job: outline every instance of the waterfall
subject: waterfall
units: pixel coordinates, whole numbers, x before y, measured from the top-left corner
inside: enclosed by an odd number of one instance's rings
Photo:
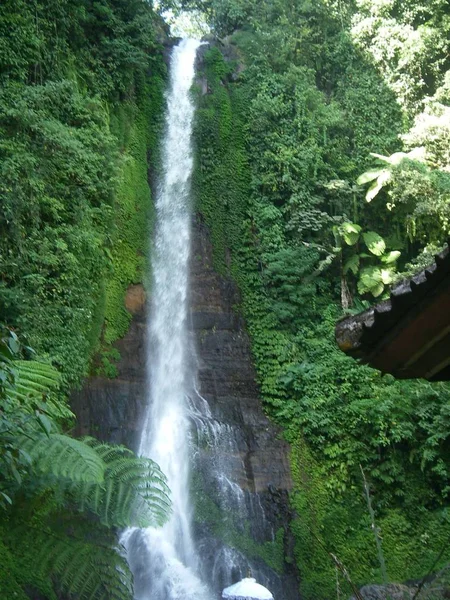
[[[184,39],[172,52],[165,130],[162,149],[162,172],[156,201],[157,219],[152,248],[152,284],[147,325],[147,401],[139,445],[139,454],[154,459],[166,474],[171,492],[173,511],[169,521],[163,528],[127,529],[121,537],[134,578],[134,600],[218,600],[223,589],[251,573],[278,598],[297,600],[296,590],[278,569],[280,548],[279,532],[284,523],[278,507],[277,485],[286,486],[287,477],[282,457],[283,442],[274,441],[270,424],[262,413],[252,371],[250,351],[240,327],[234,328],[236,317],[223,305],[225,293],[233,305],[230,283],[226,283],[209,266],[208,250],[199,246],[199,219],[193,221],[190,204],[190,183],[193,167],[192,141],[194,109],[190,96],[198,41]],[[206,278],[203,293],[199,287],[198,272]],[[196,285],[189,295],[190,272]],[[213,354],[201,355],[207,347],[214,348]]]
[[[169,522],[161,529],[130,529],[124,533],[121,540],[127,551],[129,563],[134,575],[136,600],[209,600],[211,596],[197,574],[199,565],[191,530],[191,508],[189,498],[189,421],[188,396],[192,388],[195,373],[189,367],[191,353],[187,328],[187,305],[190,244],[190,179],[193,167],[192,146],[192,130],[194,107],[190,97],[190,90],[194,76],[194,65],[198,41],[184,39],[172,52],[170,86],[167,98],[166,129],[163,145],[163,173],[156,203],[157,219],[152,264],[153,276],[152,297],[148,327],[148,408],[141,435],[139,454],[154,459],[166,474],[171,492],[173,511]]]

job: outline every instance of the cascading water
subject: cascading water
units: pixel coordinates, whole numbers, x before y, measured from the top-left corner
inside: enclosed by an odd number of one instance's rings
[[[192,149],[192,128],[194,109],[190,96],[190,89],[193,81],[195,56],[199,43],[195,40],[183,40],[173,51],[171,62],[171,82],[167,99],[166,130],[163,147],[163,177],[157,199],[157,221],[152,265],[153,271],[152,305],[148,328],[149,407],[141,435],[139,454],[154,459],[166,474],[171,493],[173,511],[169,522],[162,529],[128,530],[121,538],[127,550],[128,560],[135,576],[135,600],[208,600],[212,597],[197,575],[198,560],[191,532],[191,508],[189,500],[189,421],[187,398],[192,386],[193,375],[189,367],[189,338],[186,325],[190,242],[190,213],[189,209],[190,181],[193,166]]]

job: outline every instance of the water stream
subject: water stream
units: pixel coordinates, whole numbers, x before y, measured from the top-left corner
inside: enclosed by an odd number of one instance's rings
[[[198,41],[184,39],[172,52],[170,88],[167,96],[166,129],[163,146],[163,175],[156,202],[157,220],[152,260],[153,274],[152,301],[148,323],[148,381],[149,393],[147,414],[142,430],[139,453],[156,461],[166,475],[171,492],[173,511],[169,521],[162,529],[128,530],[121,539],[127,549],[129,562],[134,575],[136,600],[206,600],[210,598],[207,589],[198,576],[198,558],[191,531],[191,508],[189,500],[189,423],[187,398],[193,386],[194,376],[190,367],[190,351],[187,327],[188,268],[190,249],[190,179],[193,167],[192,146],[192,127],[194,112],[190,91],[194,76],[194,65]]]

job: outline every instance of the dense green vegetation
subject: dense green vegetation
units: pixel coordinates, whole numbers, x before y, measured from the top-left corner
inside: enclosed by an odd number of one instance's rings
[[[331,598],[337,593],[335,567],[329,553],[337,555],[357,584],[383,580],[372,521],[363,490],[362,468],[367,478],[389,581],[417,579],[442,565],[434,563],[444,547],[440,563],[449,562],[448,546],[450,523],[447,513],[450,477],[450,389],[448,385],[397,381],[356,363],[339,352],[334,341],[334,325],[345,309],[360,310],[383,292],[399,273],[409,273],[431,261],[432,253],[442,247],[449,234],[450,181],[449,168],[449,43],[450,13],[446,2],[358,0],[354,4],[327,0],[316,2],[216,0],[184,3],[207,11],[217,34],[225,40],[206,52],[203,60],[208,93],[200,94],[196,128],[197,163],[194,181],[198,206],[211,230],[217,268],[238,282],[266,410],[282,426],[292,446],[292,464],[295,490],[291,500],[298,516],[293,528],[304,598]],[[340,585],[347,594],[346,581],[339,572]]]
[[[105,322],[104,341],[110,343],[126,331],[130,319],[123,306],[123,297],[128,283],[139,280],[146,244],[145,231],[150,204],[147,158],[150,152],[155,153],[157,133],[160,122],[165,67],[157,39],[161,26],[149,6],[140,0],[117,2],[83,2],[54,0],[50,2],[3,2],[0,12],[0,130],[1,136],[0,189],[2,210],[0,216],[0,311],[4,322],[25,332],[38,353],[49,357],[54,365],[60,368],[66,388],[78,384],[87,373],[93,351],[98,350],[99,337]]]
[[[346,358],[334,344],[334,325],[345,309],[359,310],[384,293],[395,278],[426,265],[450,235],[450,12],[447,0],[297,0],[182,0],[181,4],[206,14],[221,42],[203,55],[208,94],[198,93],[196,190],[197,206],[211,230],[216,268],[238,282],[266,410],[282,427],[292,446],[294,532],[302,595],[308,600],[335,597],[337,575],[343,595],[347,584],[329,556],[335,553],[357,584],[383,580],[383,568],[373,531],[378,532],[390,581],[416,579],[448,562],[449,535],[450,395],[449,385],[395,381]],[[117,554],[114,527],[161,521],[167,506],[164,481],[154,464],[136,459],[125,450],[65,436],[72,418],[63,396],[97,367],[113,376],[111,343],[126,332],[130,318],[122,302],[128,284],[141,280],[151,202],[147,164],[155,165],[165,71],[159,41],[162,26],[145,0],[4,0],[0,7],[0,320],[12,328],[0,333],[0,597],[24,599],[35,593],[52,600],[57,594],[129,599],[131,584],[123,559]],[[272,545],[260,547],[229,529],[231,543],[281,570],[282,530]],[[361,469],[368,480],[376,527],[368,509]],[[136,488],[132,503],[120,503],[124,486]],[[14,334],[26,335],[38,358]]]
[[[2,566],[0,573],[0,598],[26,599],[37,593],[50,600],[55,600],[62,593],[79,598],[129,600],[132,595],[132,577],[125,558],[118,552],[115,528],[132,526],[145,527],[163,524],[171,508],[165,477],[151,459],[138,458],[128,449],[100,443],[93,439],[76,440],[60,432],[70,413],[57,396],[61,376],[50,364],[24,358],[30,349],[22,346],[15,332],[3,329],[0,341],[0,558]]]
[[[89,440],[77,441],[64,433],[73,425],[73,415],[68,408],[66,394],[89,373],[99,368],[114,376],[111,343],[126,332],[130,319],[123,302],[128,284],[141,281],[151,214],[151,196],[148,181],[148,164],[155,165],[166,71],[161,46],[165,31],[150,5],[142,0],[7,0],[0,5],[0,320],[2,324],[0,347],[0,598],[14,599],[67,597],[124,600],[132,598],[132,577],[117,547],[117,528],[162,523],[169,507],[164,477],[152,461],[136,458],[130,451]],[[24,335],[34,351],[20,342]]]

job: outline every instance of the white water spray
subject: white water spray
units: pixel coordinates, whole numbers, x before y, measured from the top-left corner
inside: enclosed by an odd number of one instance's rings
[[[157,200],[157,225],[153,256],[153,281],[151,311],[149,322],[148,368],[149,376],[149,405],[141,436],[139,454],[154,459],[166,474],[171,492],[173,511],[170,521],[161,529],[129,530],[122,536],[122,542],[127,549],[129,562],[135,578],[135,600],[210,600],[210,595],[197,575],[198,562],[191,532],[191,509],[189,499],[189,428],[187,396],[192,386],[193,375],[188,372],[189,344],[186,324],[190,243],[190,213],[189,209],[190,181],[193,166],[192,147],[192,126],[195,109],[189,95],[194,76],[194,65],[198,41],[184,39],[173,51],[171,62],[171,78],[166,118],[166,131],[163,148],[163,176]]]

